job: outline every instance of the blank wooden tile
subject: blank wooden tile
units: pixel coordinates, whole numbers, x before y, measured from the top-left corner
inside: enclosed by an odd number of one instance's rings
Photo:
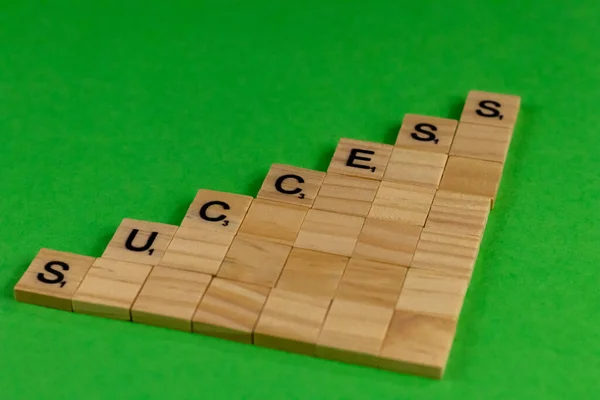
[[[132,318],[134,322],[191,332],[191,323],[194,313],[212,278],[210,275],[194,272],[156,266],[150,273],[131,309]]]
[[[320,188],[325,176],[324,172],[280,164],[273,164],[270,169],[267,176],[262,185],[257,197],[263,199],[276,201],[303,206],[311,207]]]
[[[168,248],[158,265],[166,267],[175,268],[215,275],[216,275],[233,240],[233,236],[228,232],[213,231],[187,227],[180,227],[177,231]]]
[[[342,138],[339,142],[327,172],[378,180],[383,178],[390,156],[393,146],[380,143],[362,141],[352,139]]]
[[[450,319],[404,311],[395,311],[393,316],[380,353],[379,367],[401,373],[409,373],[439,379],[443,376],[456,331],[456,322]]]
[[[319,334],[330,304],[330,300],[314,296],[308,296],[276,288],[271,291],[260,316],[254,332],[254,345],[309,355],[314,355]]]
[[[511,129],[491,126],[472,124],[461,122],[457,130],[455,138],[451,148],[450,155],[504,163],[506,158],[512,134]]]
[[[283,268],[291,250],[291,246],[274,243],[252,237],[236,236],[230,247],[217,275],[222,278],[270,287],[274,286]]]
[[[466,278],[436,271],[432,271],[418,268],[409,268],[405,281],[396,306],[396,310],[401,310],[437,316],[457,320],[459,316],[468,286],[469,280]]]
[[[404,118],[396,141],[395,146],[417,150],[448,154],[453,140],[458,122],[457,120],[436,117],[411,114],[406,114]]]
[[[353,256],[354,257],[404,266],[408,267],[411,263],[422,228],[418,226],[395,222],[367,218],[358,240]]]
[[[105,258],[151,265],[156,265],[161,259],[178,227],[176,226],[153,222],[142,221],[125,218],[121,223],[115,233],[101,257]]]
[[[193,332],[249,344],[252,343],[252,334],[270,290],[261,286],[218,278],[212,280],[193,317]]]
[[[502,173],[502,164],[497,162],[478,160],[454,156],[450,156],[439,188],[441,190],[474,195],[495,199],[500,182]]]
[[[368,215],[380,183],[379,181],[336,174],[328,173],[314,202],[313,209],[336,212],[338,213],[364,217]]]
[[[250,236],[277,243],[289,245],[293,244],[308,211],[307,207],[260,199],[255,199],[252,204],[239,230],[239,235]]]
[[[182,227],[208,230],[223,233],[229,233],[232,237],[236,234],[243,219],[253,199],[252,197],[238,194],[209,190],[205,189],[200,189],[197,193],[184,218],[181,224]]]
[[[349,259],[346,257],[297,248],[293,248],[290,254],[279,279],[276,285],[277,288],[308,295],[327,297],[333,298],[341,278]]]
[[[388,181],[404,183],[421,186],[437,188],[443,173],[447,158],[446,154],[427,152],[396,147],[393,151],[383,180]]]
[[[520,97],[518,96],[485,92],[472,90],[468,94],[460,120],[462,122],[501,127],[513,129],[520,109]]]
[[[432,187],[419,186],[394,182],[382,181],[368,216],[370,218],[388,221],[400,222],[412,225],[424,226],[428,214],[436,191],[436,189]]]
[[[300,248],[345,256],[351,256],[362,228],[365,218],[312,209],[308,213],[297,236],[294,246]]]
[[[485,229],[491,206],[489,198],[485,197],[447,191],[445,190],[439,190],[436,194],[426,224],[427,228],[461,234],[475,235],[481,237]]]
[[[148,265],[109,259],[99,258],[94,263],[80,285],[73,298],[73,308],[75,312],[116,319],[125,320],[131,320],[131,308],[153,266]]]
[[[425,227],[419,240],[410,268],[421,268],[447,274],[460,276],[466,278],[470,278],[472,273],[480,246],[481,238],[466,234],[449,231],[444,231],[432,229]]]
[[[96,258],[43,248],[42,247],[14,288],[14,294],[17,301],[68,311],[72,311],[72,297]]]

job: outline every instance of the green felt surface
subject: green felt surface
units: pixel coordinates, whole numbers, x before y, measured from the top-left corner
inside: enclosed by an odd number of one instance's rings
[[[266,1],[38,1],[0,0],[0,397],[4,399],[156,399],[187,398],[210,399],[590,399],[600,394],[600,298],[598,294],[600,165],[597,140],[600,117],[597,106],[600,96],[599,1],[522,1]],[[41,246],[99,257],[122,217],[178,224],[197,189],[206,188],[255,195],[271,162],[325,170],[340,136],[391,143],[406,112],[458,118],[467,90],[474,89],[522,95],[522,107],[497,203],[490,220],[444,381],[434,381],[230,343],[197,335],[51,310],[15,302],[11,289]]]

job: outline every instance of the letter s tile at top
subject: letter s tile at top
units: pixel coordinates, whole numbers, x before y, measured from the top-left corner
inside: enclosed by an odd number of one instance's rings
[[[463,111],[461,115],[460,122],[466,122],[475,124],[488,125],[507,128],[512,130],[516,122],[520,107],[521,99],[519,96],[501,94],[472,90],[468,94]]]
[[[411,114],[406,114],[404,118],[396,141],[395,146],[411,149],[431,152],[448,154],[453,141],[458,122],[457,120],[435,117]]]

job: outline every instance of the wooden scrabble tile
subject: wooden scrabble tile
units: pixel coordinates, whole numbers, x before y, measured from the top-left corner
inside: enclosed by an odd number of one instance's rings
[[[396,304],[403,285],[408,268],[396,265],[388,264],[365,259],[351,258],[345,270],[335,295],[335,299],[366,304],[376,307],[385,308],[394,308]]]
[[[487,221],[491,206],[490,199],[486,197],[454,192],[443,190],[437,190],[425,227],[432,229],[460,234],[466,234],[482,237]]]
[[[178,227],[176,226],[153,222],[142,221],[125,218],[121,223],[115,233],[104,252],[102,258],[118,260],[151,265],[156,265],[161,259]]]
[[[294,245],[296,247],[344,256],[351,256],[362,228],[365,218],[349,215],[340,214],[326,211],[310,209],[300,230]]]
[[[234,237],[228,232],[214,231],[181,226],[177,231],[165,253],[158,265],[166,267],[175,268],[215,275],[216,275],[223,261],[231,243]]]
[[[513,129],[517,118],[520,107],[520,97],[518,96],[492,93],[472,90],[468,94],[463,111],[461,115],[460,122],[464,122],[502,127],[506,128]]]
[[[354,364],[358,364],[376,367],[379,361],[378,357],[391,319],[394,312],[394,308],[373,306],[367,303],[357,302],[335,298],[324,322],[317,344],[316,355],[320,357]]]
[[[276,201],[303,206],[312,207],[313,203],[325,176],[325,172],[311,170],[287,165],[273,164],[270,169],[267,176],[262,185],[257,197],[263,199]]]
[[[252,204],[239,230],[239,235],[256,237],[271,242],[289,245],[293,244],[308,211],[307,207],[260,199],[254,199]]]
[[[419,186],[395,182],[383,181],[380,186],[368,216],[370,218],[388,221],[400,222],[412,225],[424,226],[426,220],[436,191],[434,187]]]
[[[234,239],[219,270],[217,276],[228,279],[270,287],[274,286],[283,268],[291,250],[291,246],[271,242],[251,237],[246,237],[237,235]]]
[[[297,248],[293,248],[290,254],[278,281],[275,287],[293,292],[309,295],[327,297],[333,298],[341,278],[349,259],[346,257]]]
[[[256,285],[223,279],[217,277],[212,280],[193,317],[193,332],[249,344],[252,343],[252,334],[270,290],[269,288]]]
[[[274,287],[269,295],[258,321],[254,333],[254,345],[309,355],[314,355],[319,334],[330,304],[330,300],[325,298],[303,295]]]
[[[458,121],[451,119],[411,114],[406,114],[404,118],[396,141],[395,146],[417,150],[448,154],[457,128]]]
[[[396,306],[396,310],[401,310],[443,317],[456,320],[458,319],[466,293],[468,287],[469,279],[451,274],[417,268],[409,268],[405,281]]]
[[[131,308],[153,266],[123,261],[103,258],[99,258],[92,265],[73,297],[73,311],[81,313],[123,320],[131,320]]]
[[[450,155],[504,163],[508,150],[512,134],[512,129],[492,126],[472,124],[464,122],[461,122],[457,130],[455,138],[451,148]]]
[[[42,248],[38,253],[14,288],[14,294],[17,301],[68,311],[72,311],[72,297],[96,258]]]
[[[238,194],[201,189],[197,193],[184,218],[181,224],[182,227],[200,229],[229,234],[233,237],[237,232],[241,223],[244,218],[253,199],[252,197]]]
[[[134,322],[191,332],[191,322],[195,311],[211,280],[211,275],[188,271],[155,266],[150,273],[131,309],[132,318]]]
[[[379,367],[401,373],[409,373],[439,379],[443,376],[456,331],[456,322],[450,319],[405,311],[395,311],[388,329],[380,354]]]
[[[451,231],[445,231],[437,230],[425,227],[418,242],[416,251],[410,266],[412,268],[420,268],[458,276],[466,278],[470,278],[475,264],[481,241],[479,237]]]
[[[339,142],[327,172],[378,180],[383,178],[390,156],[393,146],[385,144],[342,138]]]
[[[387,168],[383,180],[386,181],[398,182],[421,186],[425,186],[437,188],[443,173],[446,162],[448,156],[445,154],[421,151],[396,147],[393,151]]]
[[[328,173],[314,202],[313,209],[336,212],[338,213],[362,217],[366,217],[370,210],[380,183],[379,181],[342,175]]]
[[[398,222],[377,220],[368,217],[358,239],[358,241],[352,257],[366,259],[408,267],[410,265],[422,228],[415,225],[410,225]]]
[[[462,193],[486,197],[492,199],[492,206],[500,183],[502,172],[502,164],[497,162],[473,159],[454,156],[450,156],[440,185],[440,190]]]

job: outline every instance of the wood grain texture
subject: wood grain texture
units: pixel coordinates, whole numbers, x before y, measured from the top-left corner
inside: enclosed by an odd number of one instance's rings
[[[298,233],[308,211],[307,207],[260,199],[254,199],[252,204],[239,230],[239,235],[248,236],[280,244],[292,245],[296,239]]]
[[[238,235],[234,239],[219,270],[217,276],[222,278],[259,285],[267,287],[273,287],[277,281],[291,250],[291,246],[271,242],[251,237],[247,237]]]
[[[451,148],[450,155],[504,163],[506,158],[512,135],[512,129],[492,126],[472,124],[464,122],[461,122],[457,130],[455,138]]]
[[[104,252],[102,258],[152,265],[156,265],[161,259],[178,227],[176,226],[153,222],[143,221],[125,218],[119,226]],[[131,248],[126,248],[128,243]]]
[[[152,269],[150,265],[110,259],[99,258],[92,265],[73,297],[73,311],[80,313],[122,320],[131,320],[131,307],[149,274]]]
[[[320,190],[313,205],[313,209],[321,210],[362,217],[366,217],[370,211],[372,203],[379,187],[380,182],[375,180],[328,173],[324,180]]]
[[[396,147],[393,151],[383,179],[385,181],[405,183],[413,185],[437,188],[440,182],[448,156],[445,154],[421,151]]]
[[[492,206],[496,196],[501,179],[502,171],[503,167],[501,163],[490,161],[478,160],[455,156],[450,156],[439,188],[441,190],[487,197],[492,199]]]
[[[364,222],[366,218],[325,211],[311,209],[308,213],[300,230],[293,247],[296,247],[349,257],[352,255]]]
[[[395,146],[411,149],[431,152],[448,154],[453,141],[458,121],[456,120],[436,117],[412,114],[406,114],[404,118],[396,141]]]
[[[397,222],[413,225],[424,226],[426,220],[437,189],[431,187],[419,186],[394,182],[382,181],[368,216],[374,219]]]
[[[265,179],[257,196],[257,198],[310,207],[312,206],[325,176],[324,172],[280,164],[273,164],[270,169]]]
[[[439,189],[435,196],[425,227],[430,229],[455,233],[472,235],[480,237],[483,235],[490,211],[491,205],[490,199],[486,197],[453,192]]]
[[[193,332],[249,344],[252,343],[253,331],[270,290],[269,288],[251,284],[224,279],[216,277],[211,282],[193,317]]]
[[[441,379],[445,370],[456,331],[456,321],[445,318],[404,311],[395,311],[389,326],[380,354],[379,368],[404,373],[419,375],[432,378]]]
[[[68,311],[72,311],[72,298],[77,289],[95,260],[95,258],[43,248],[37,254],[14,288],[14,295],[16,300],[21,302]]]
[[[466,122],[475,124],[488,125],[506,128],[513,129],[517,119],[520,107],[521,100],[519,96],[504,94],[500,94],[473,90],[468,93],[466,101],[460,118],[460,122]]]
[[[341,138],[336,149],[332,160],[328,168],[327,173],[333,173],[370,179],[379,180],[383,178],[390,156],[393,146],[380,143],[369,142],[345,138]]]
[[[211,280],[211,275],[188,271],[155,266],[150,273],[131,309],[132,318],[134,322],[184,331],[191,331],[191,322],[195,311]]]

